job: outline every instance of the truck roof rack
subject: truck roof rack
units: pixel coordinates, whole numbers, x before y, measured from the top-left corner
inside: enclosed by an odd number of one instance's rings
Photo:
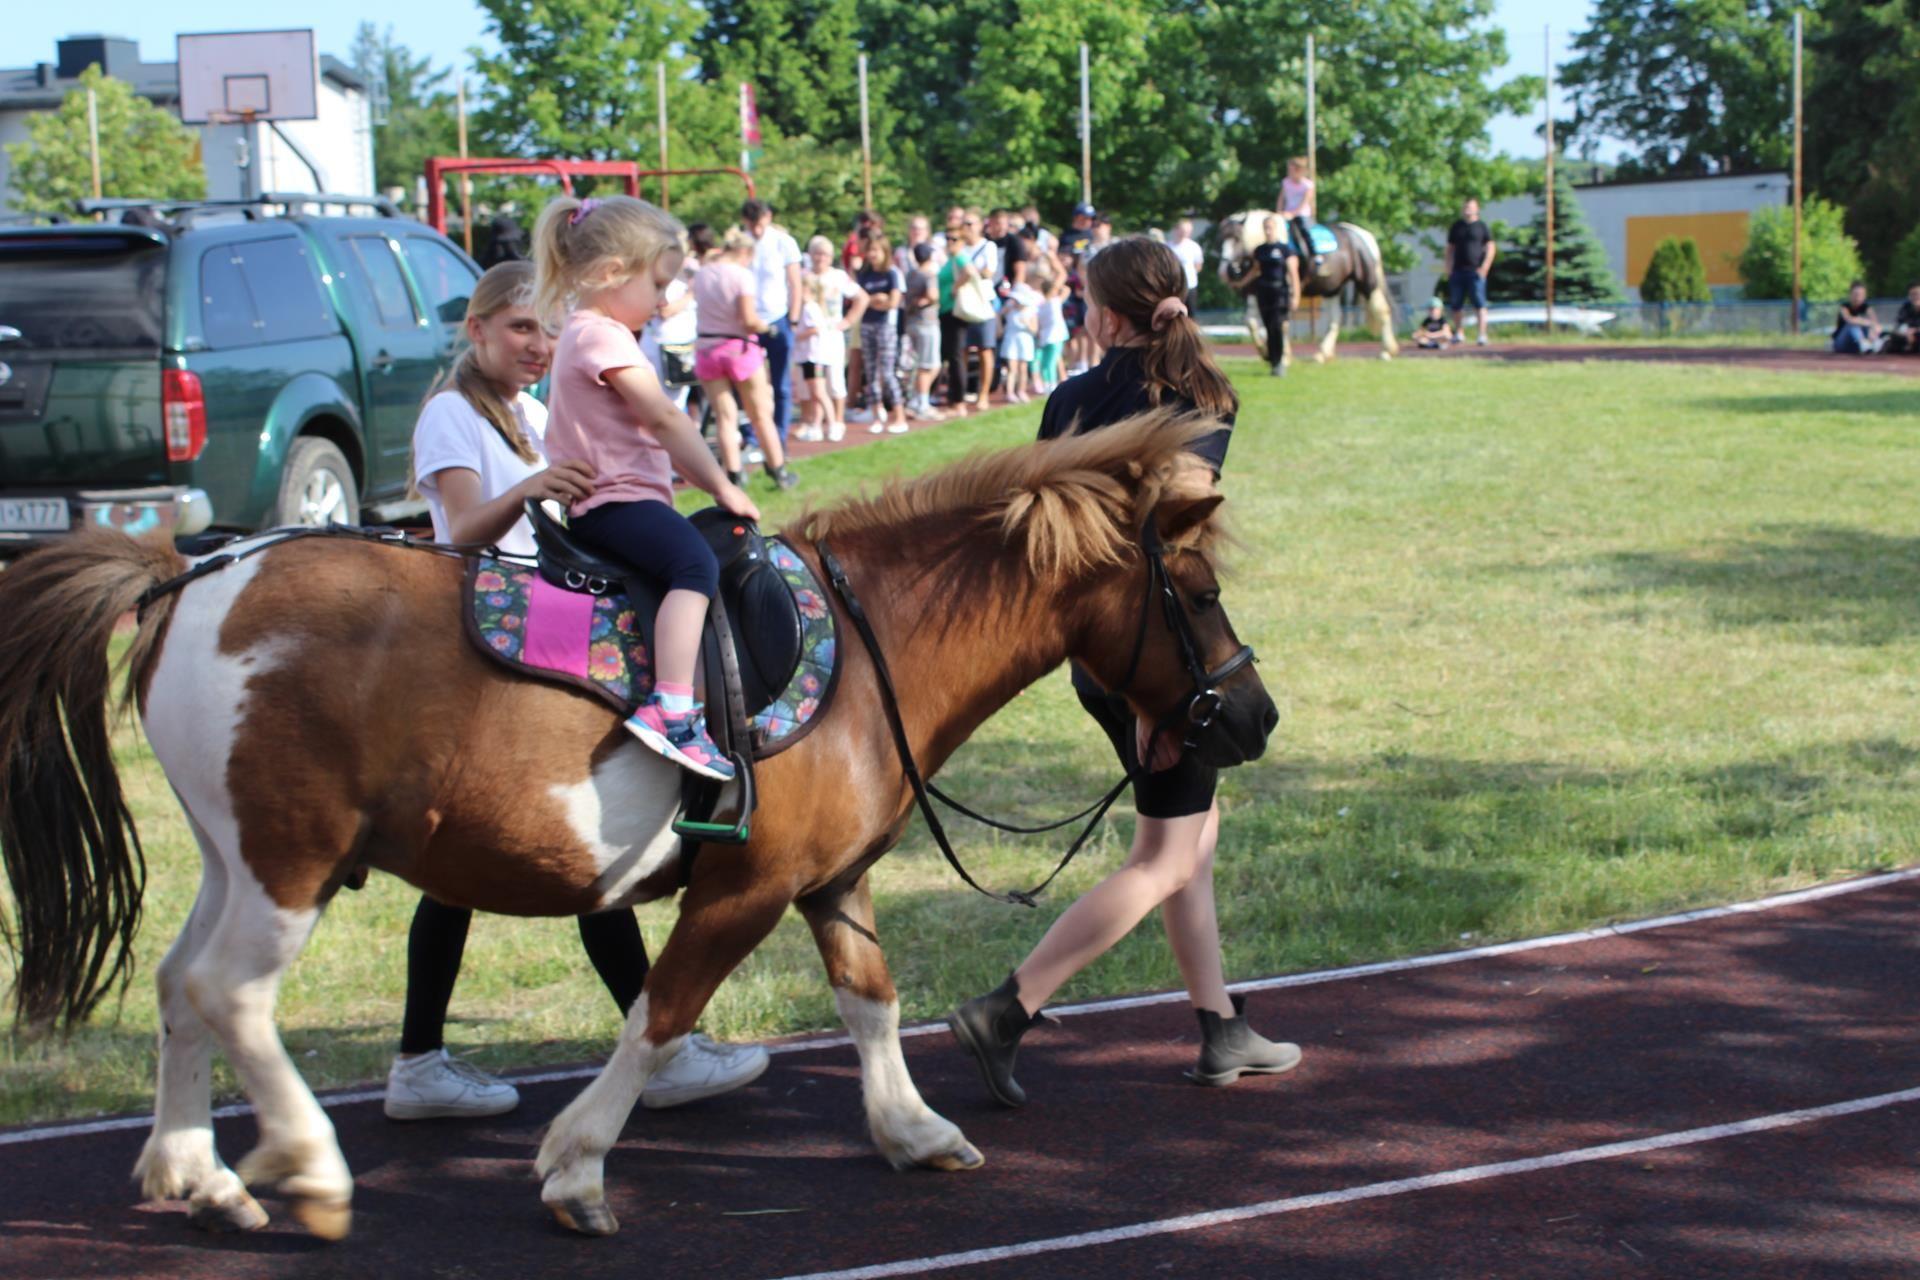
[[[296,192],[268,192],[252,198],[228,199],[84,198],[74,202],[78,211],[86,215],[144,210],[165,217],[196,212],[232,211],[250,219],[259,218],[269,206],[282,206],[291,212],[304,205],[322,210],[336,208],[345,211],[358,208],[371,210],[381,217],[402,217],[401,211],[384,196]]]

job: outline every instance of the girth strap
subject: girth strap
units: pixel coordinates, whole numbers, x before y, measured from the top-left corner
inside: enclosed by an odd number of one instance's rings
[[[847,612],[872,659],[881,689],[881,699],[902,767],[929,830],[948,863],[966,884],[994,901],[1036,907],[1036,896],[1046,889],[1083,847],[1102,817],[1133,780],[1131,773],[1124,775],[1098,803],[1070,817],[1044,826],[1022,827],[996,822],[951,799],[923,778],[915,760],[901,717],[897,691],[877,638],[844,569],[823,540],[815,543],[830,585]],[[1031,834],[1054,830],[1085,817],[1089,821],[1047,877],[1030,889],[996,893],[981,886],[959,861],[930,798],[930,794],[963,815],[1004,831]]]

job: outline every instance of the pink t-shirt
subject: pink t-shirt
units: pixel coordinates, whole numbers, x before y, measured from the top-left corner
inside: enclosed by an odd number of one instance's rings
[[[728,338],[747,339],[751,337],[740,317],[739,299],[743,296],[752,296],[755,291],[754,277],[746,267],[734,262],[718,259],[705,263],[696,276],[692,285],[699,316],[696,348],[705,350]]]
[[[1281,212],[1290,214],[1299,212],[1303,209],[1314,186],[1312,180],[1298,179],[1288,176],[1281,181]]]
[[[652,372],[633,334],[617,321],[594,311],[573,311],[559,337],[553,362],[546,446],[549,461],[580,460],[591,464],[597,475],[595,493],[570,507],[573,516],[606,503],[651,500],[672,503],[671,460],[652,432],[606,380],[609,373],[631,366]]]

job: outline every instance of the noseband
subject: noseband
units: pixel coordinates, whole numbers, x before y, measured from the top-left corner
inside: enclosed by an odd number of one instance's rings
[[[873,660],[883,704],[905,775],[932,836],[951,867],[968,886],[996,901],[1035,907],[1037,898],[1076,856],[1108,809],[1134,780],[1135,771],[1128,771],[1096,804],[1056,822],[1030,827],[1005,823],[979,813],[945,794],[921,773],[915,761],[900,712],[898,694],[877,638],[845,571],[824,540],[815,543],[826,576]],[[1218,686],[1256,659],[1252,647],[1243,644],[1229,659],[1210,671],[1204,666],[1191,622],[1164,561],[1165,547],[1150,514],[1139,535],[1148,574],[1127,675],[1114,692],[1125,694],[1137,679],[1156,595],[1165,621],[1176,640],[1193,688],[1156,724],[1155,734],[1177,728],[1184,749],[1196,749],[1198,734],[1211,726],[1223,702]],[[936,799],[954,811],[994,829],[1017,834],[1040,834],[1086,819],[1086,824],[1049,875],[1032,889],[996,893],[981,886],[960,863],[931,800]]]

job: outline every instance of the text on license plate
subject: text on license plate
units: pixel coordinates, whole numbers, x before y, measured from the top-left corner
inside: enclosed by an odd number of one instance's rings
[[[64,498],[0,498],[0,532],[43,531],[65,532],[70,524],[68,501]]]

